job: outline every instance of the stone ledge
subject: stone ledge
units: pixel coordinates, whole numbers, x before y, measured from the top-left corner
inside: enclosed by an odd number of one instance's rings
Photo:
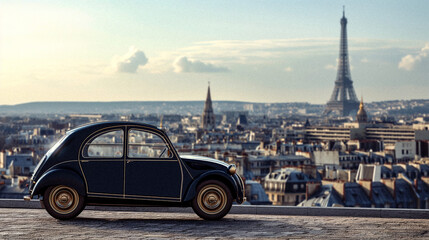
[[[429,209],[403,209],[381,208],[366,208],[332,207],[328,208],[312,207],[277,206],[259,205],[234,205],[229,213],[234,214],[270,215],[289,215],[312,216],[335,216],[358,217],[396,218],[429,219]],[[88,206],[84,209],[91,210],[127,211],[144,212],[161,212],[184,213],[191,213],[193,212],[192,208],[168,207],[127,207],[105,206]],[[14,208],[41,209],[40,201],[36,200],[26,201],[17,199],[0,199],[0,208]]]

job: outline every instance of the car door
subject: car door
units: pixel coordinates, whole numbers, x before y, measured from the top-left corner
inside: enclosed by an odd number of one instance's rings
[[[96,196],[102,196],[123,198],[124,194],[124,154],[124,139],[125,128],[121,127],[119,128],[112,128],[99,131],[89,138],[83,146],[80,158],[80,162],[83,174],[86,182],[89,195]]]
[[[182,177],[183,179],[182,169],[179,161],[173,152],[165,136],[149,129],[135,128],[128,128],[127,145],[127,152],[125,168],[125,192],[126,198],[151,200],[180,201],[182,186]]]

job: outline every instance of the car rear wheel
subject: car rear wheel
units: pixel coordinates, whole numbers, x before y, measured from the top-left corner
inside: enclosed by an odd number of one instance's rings
[[[74,188],[62,185],[48,187],[44,193],[43,199],[43,203],[48,213],[55,218],[63,220],[71,219],[79,215],[85,206],[84,197],[78,194],[78,193]]]
[[[195,213],[202,218],[208,220],[217,220],[222,218],[230,211],[232,204],[232,197],[230,189],[223,183],[217,180],[209,180],[201,183],[197,188],[197,194],[192,201],[192,207]]]

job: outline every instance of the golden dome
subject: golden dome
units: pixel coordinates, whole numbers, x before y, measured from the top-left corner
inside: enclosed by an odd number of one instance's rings
[[[357,122],[362,123],[367,122],[367,114],[364,108],[363,100],[361,97],[361,100],[358,112],[357,113],[357,117],[356,115]]]

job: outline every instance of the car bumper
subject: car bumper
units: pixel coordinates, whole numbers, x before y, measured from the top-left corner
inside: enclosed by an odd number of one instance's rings
[[[237,185],[237,191],[236,202],[240,204],[246,201],[245,196],[245,189],[244,182],[238,174],[234,174],[233,177]]]

